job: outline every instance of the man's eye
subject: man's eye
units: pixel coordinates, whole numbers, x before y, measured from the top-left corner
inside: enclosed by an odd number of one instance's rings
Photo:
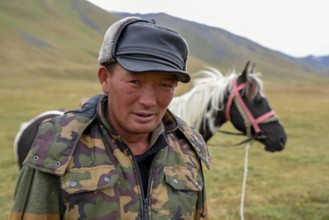
[[[128,81],[132,84],[137,84],[135,85],[140,84],[142,83],[138,80],[130,80],[132,81]]]
[[[166,88],[173,88],[174,86],[170,84],[164,83],[160,84],[161,87]]]

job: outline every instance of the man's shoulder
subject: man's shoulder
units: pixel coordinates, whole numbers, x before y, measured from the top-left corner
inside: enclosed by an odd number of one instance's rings
[[[88,105],[85,104],[81,109],[67,112],[61,116],[54,117],[45,121],[41,124],[28,156],[24,163],[24,165],[46,172],[56,175],[63,175],[67,165],[70,160],[80,137],[89,124],[93,122],[96,115],[96,111],[97,101],[93,103],[89,102]]]
[[[178,128],[181,132],[186,138],[194,149],[203,162],[205,163],[209,170],[211,164],[211,160],[207,145],[204,140],[202,136],[197,129],[188,125],[186,122],[181,119],[177,117],[176,118]]]
[[[94,117],[95,113],[96,115],[97,107],[98,103],[106,96],[103,94],[98,94],[88,99],[83,105],[80,109],[78,109],[72,110],[67,112],[67,114],[71,114],[78,115],[90,118]]]

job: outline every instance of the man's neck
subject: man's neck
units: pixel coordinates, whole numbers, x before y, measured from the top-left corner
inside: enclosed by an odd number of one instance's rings
[[[146,152],[149,148],[153,146],[153,145],[159,137],[164,131],[164,126],[162,122],[161,122],[152,133],[146,134],[138,134],[126,136],[125,135],[121,133],[120,135],[122,139],[131,150],[132,151],[134,155],[141,155]]]
[[[132,137],[125,137],[124,135],[120,135],[121,137],[121,138],[130,149],[132,151],[133,155],[141,155],[147,151],[150,147],[150,135],[152,134],[137,134]]]

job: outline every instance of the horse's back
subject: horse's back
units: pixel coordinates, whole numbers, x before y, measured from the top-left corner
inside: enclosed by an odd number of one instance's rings
[[[58,116],[62,115],[65,113],[62,111],[54,110],[52,111],[47,111],[40,114],[35,117],[34,118],[27,122],[22,123],[18,132],[15,137],[14,144],[14,152],[20,168],[22,167],[22,164],[28,153],[32,145],[38,131],[40,125],[44,120]]]

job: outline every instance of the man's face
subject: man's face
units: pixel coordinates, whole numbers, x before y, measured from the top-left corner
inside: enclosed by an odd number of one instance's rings
[[[112,124],[119,134],[123,135],[148,134],[152,132],[160,122],[165,113],[168,106],[174,96],[174,91],[178,81],[174,75],[161,72],[154,72],[132,73],[124,69],[117,63],[113,67],[113,73],[108,75],[105,87],[103,83],[103,91],[108,94],[109,99],[108,108],[108,117]]]

